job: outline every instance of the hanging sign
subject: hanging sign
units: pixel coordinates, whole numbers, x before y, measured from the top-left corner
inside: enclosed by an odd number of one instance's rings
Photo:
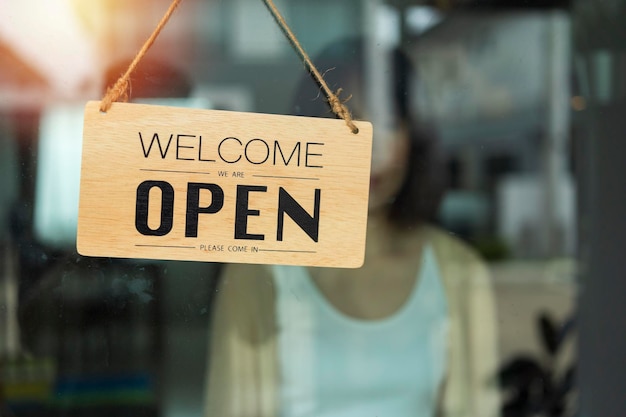
[[[99,111],[100,102],[89,102],[85,109],[77,246],[79,254],[90,256],[343,267],[359,267],[363,262],[368,201],[372,134],[372,125],[366,122],[356,122],[360,133],[352,134],[343,120],[195,109],[123,103],[114,103],[106,113]]]

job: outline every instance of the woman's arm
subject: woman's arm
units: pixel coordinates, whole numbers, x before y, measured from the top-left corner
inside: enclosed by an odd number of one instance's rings
[[[276,408],[276,366],[274,305],[274,292],[272,279],[267,268],[254,265],[228,265],[220,279],[209,339],[208,375],[207,379],[205,413],[205,417],[274,417]]]
[[[479,260],[472,268],[472,278],[468,285],[466,311],[467,316],[466,325],[468,330],[467,335],[467,359],[470,365],[469,374],[470,395],[472,399],[472,417],[495,417],[500,415],[500,394],[497,376],[499,359],[496,320],[496,311],[492,285],[486,266]]]
[[[431,234],[443,278],[449,310],[450,331],[447,378],[441,395],[440,417],[494,417],[500,415],[500,398],[497,380],[498,351],[495,304],[492,287],[486,266],[482,260],[464,244],[448,235],[435,230]]]

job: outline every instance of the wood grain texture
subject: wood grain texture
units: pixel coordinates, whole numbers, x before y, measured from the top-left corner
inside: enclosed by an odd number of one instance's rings
[[[115,103],[106,114],[99,111],[99,102],[88,102],[85,111],[77,244],[79,253],[87,256],[343,267],[359,267],[363,262],[367,213],[372,137],[372,125],[366,122],[357,122],[360,133],[352,134],[343,120],[206,110],[122,103]],[[171,228],[161,218],[162,198],[169,191],[161,191],[162,184],[169,184],[173,190]],[[279,199],[283,208],[291,201],[284,218],[282,241],[278,239]],[[137,204],[142,192],[148,201],[147,209],[138,214]],[[315,189],[319,190],[319,217],[315,217]],[[300,221],[293,220],[294,200],[300,208]],[[316,241],[307,233],[314,225],[318,225]],[[195,187],[200,198],[195,202],[188,191]],[[197,236],[188,230],[197,216]],[[213,213],[202,213],[208,206],[218,210]],[[242,238],[242,231],[257,238]],[[223,194],[223,205],[219,205],[220,189]],[[238,239],[235,230],[236,222],[240,225]],[[144,219],[144,227],[137,226]],[[248,223],[242,228],[242,220]]]

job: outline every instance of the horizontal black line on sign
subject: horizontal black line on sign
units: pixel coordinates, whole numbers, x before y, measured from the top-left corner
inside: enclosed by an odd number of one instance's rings
[[[277,252],[296,253],[317,253],[316,251],[312,251],[296,250],[281,250],[263,249],[259,249],[259,252]]]
[[[253,175],[253,177],[270,178],[289,179],[309,180],[319,180],[319,178],[305,177],[284,176],[279,176],[263,175]]]
[[[192,174],[203,174],[208,175],[211,173],[209,172],[187,171],[175,170],[171,170],[153,169],[140,169],[140,171],[159,172],[177,173]]]
[[[193,246],[185,246],[165,245],[157,245],[139,244],[134,245],[137,247],[145,247],[164,248],[173,248],[190,249],[194,249],[197,247]]]

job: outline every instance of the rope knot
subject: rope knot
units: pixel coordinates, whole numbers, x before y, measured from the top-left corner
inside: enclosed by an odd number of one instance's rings
[[[130,76],[140,61],[154,42],[159,34],[170,18],[182,0],[173,0],[166,13],[162,18],[153,32],[144,44],[131,63],[126,71],[116,82],[113,86],[108,88],[104,98],[101,100],[100,111],[106,113],[110,108],[113,102],[120,100],[126,102],[129,98],[128,92],[130,84],[129,82]]]
[[[119,101],[123,102],[127,102],[129,98],[128,92],[129,88],[129,80],[123,76],[119,78],[113,86],[108,88],[105,97],[101,100],[100,111],[106,113],[110,108],[113,102]]]
[[[339,97],[342,91],[342,88],[339,88],[336,92],[328,95],[328,102],[332,110],[336,115],[345,120],[346,124],[350,129],[353,134],[357,134],[359,131],[358,127],[353,122],[351,114],[347,107],[344,103],[348,101],[351,97],[343,101],[341,101]]]

